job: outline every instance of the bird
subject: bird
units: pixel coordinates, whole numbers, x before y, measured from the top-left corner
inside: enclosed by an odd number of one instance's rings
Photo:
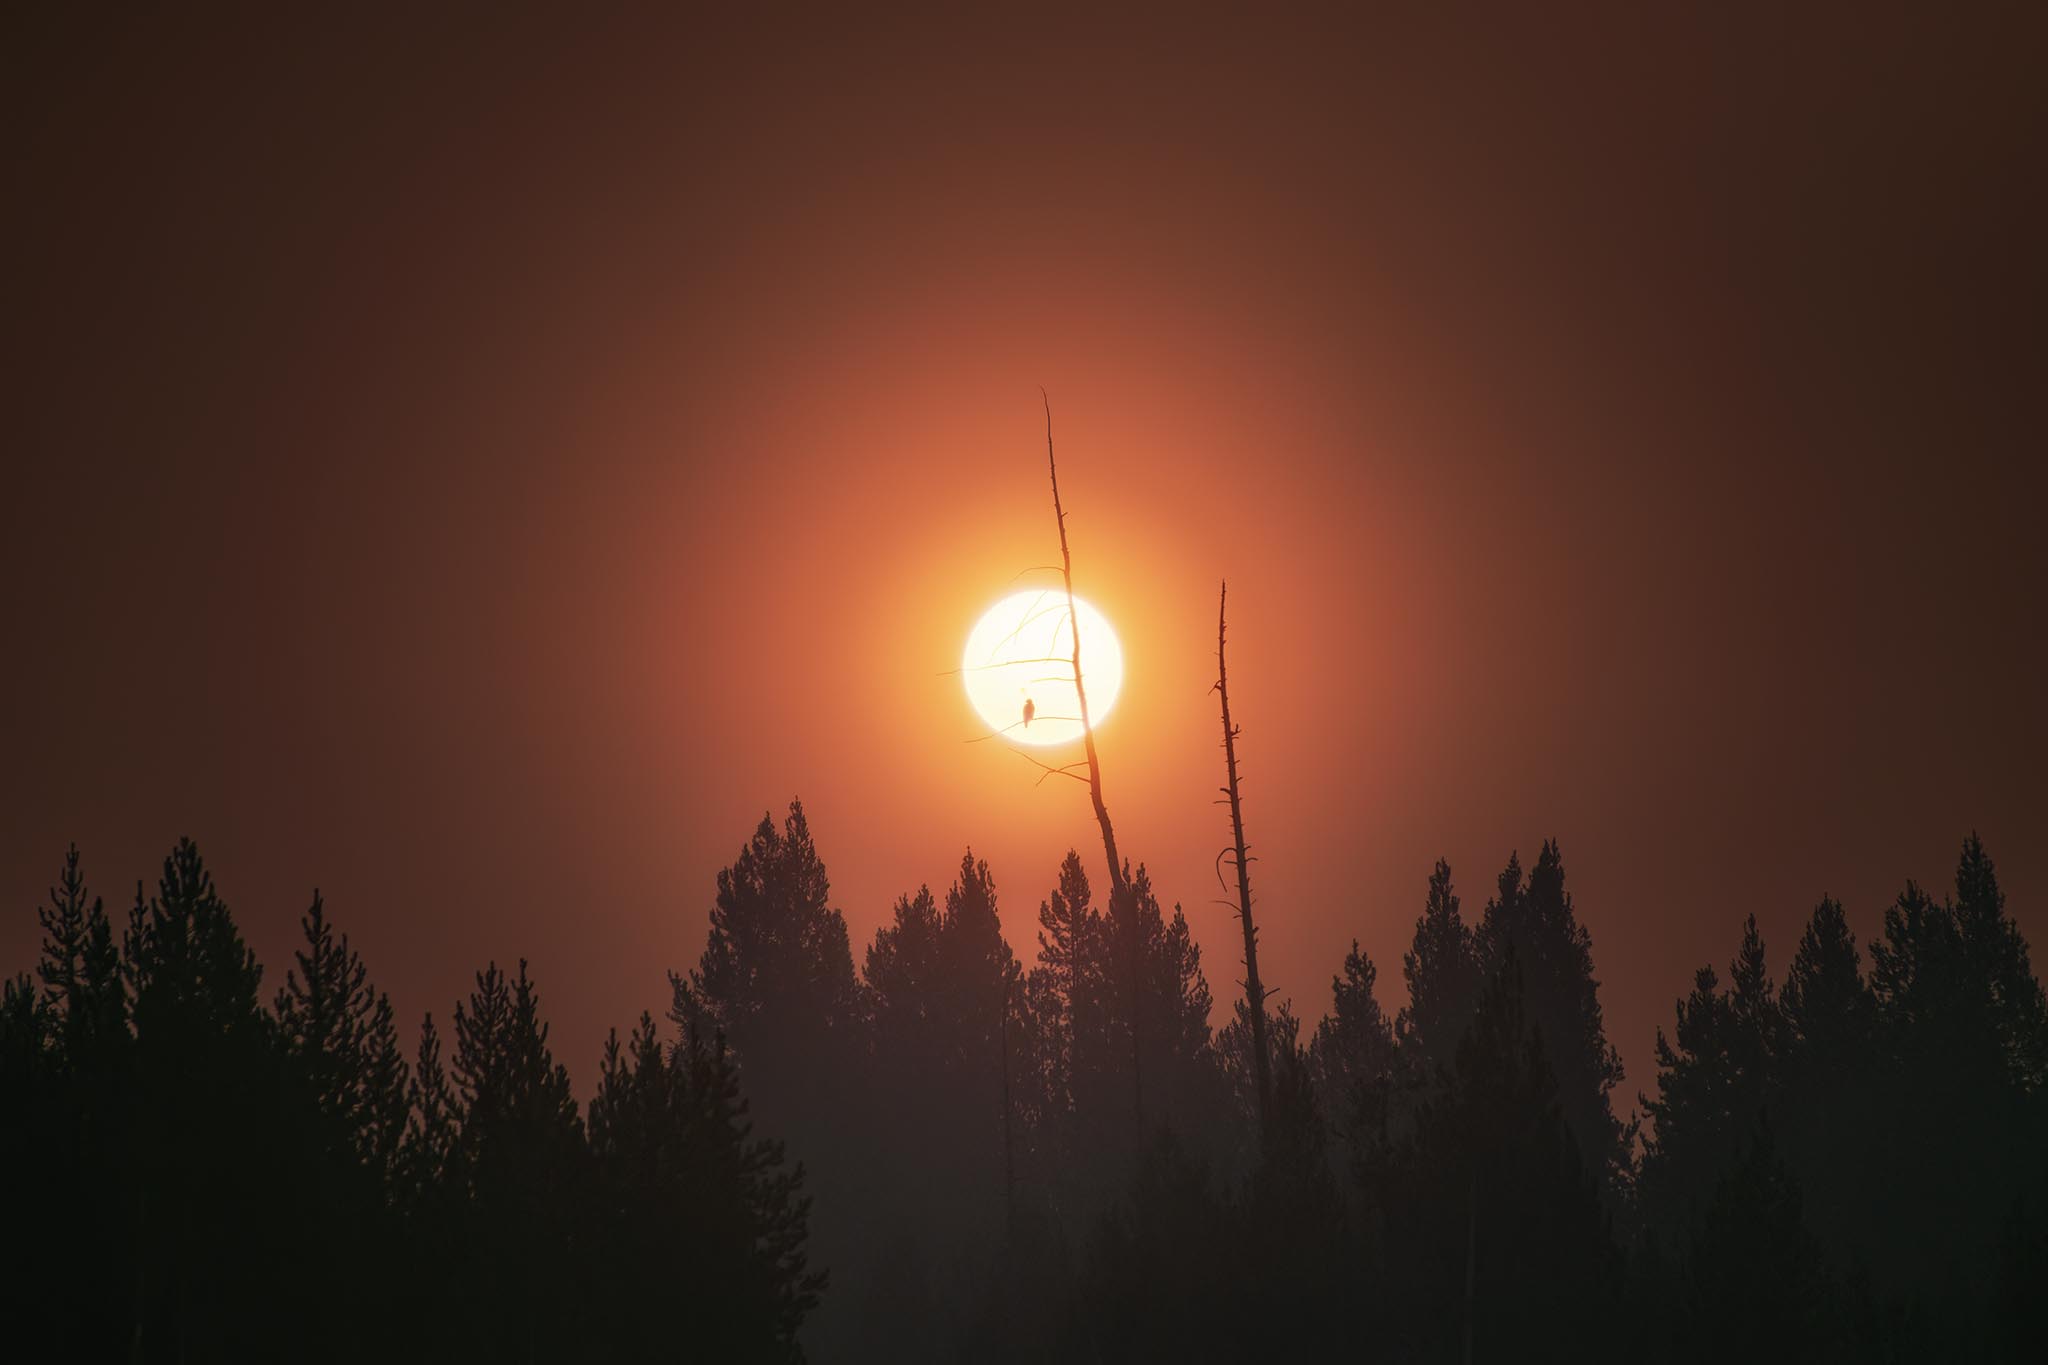
[[[1023,705],[1023,724],[1027,729],[1035,713],[1035,704],[1033,700],[1027,697]]]

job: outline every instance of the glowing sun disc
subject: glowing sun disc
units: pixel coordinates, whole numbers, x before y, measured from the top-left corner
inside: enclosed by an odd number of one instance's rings
[[[969,700],[985,724],[1008,741],[1042,747],[1077,742],[1084,733],[1072,671],[1073,636],[1064,589],[1032,589],[1007,596],[986,611],[970,633],[963,652],[961,674]],[[1107,619],[1089,603],[1076,597],[1073,610],[1080,623],[1081,664],[1092,724],[1098,729],[1118,699],[1124,672],[1121,644]],[[1035,708],[1028,724],[1022,718],[1027,699]]]

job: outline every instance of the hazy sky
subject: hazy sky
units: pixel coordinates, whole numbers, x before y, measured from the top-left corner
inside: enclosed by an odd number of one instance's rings
[[[1102,870],[1085,794],[985,742],[951,669],[978,611],[1056,553],[1037,389],[1051,393],[1080,588],[1122,632],[1127,691],[1099,738],[1120,844],[1194,921],[1219,1002],[1241,973],[1212,863],[1227,836],[1212,683],[1216,583],[1231,579],[1233,685],[1269,982],[1313,1018],[1354,935],[1378,961],[1388,1009],[1433,859],[1448,856],[1474,918],[1507,854],[1559,837],[1633,1095],[1651,1084],[1650,1040],[1700,961],[1725,962],[1754,911],[1780,969],[1815,898],[1838,894],[1865,940],[1907,877],[1945,887],[1961,837],[1981,829],[2036,953],[2048,951],[2048,720],[2044,720],[2048,46],[2038,11],[1649,20],[1629,6],[1575,18],[1448,18],[1422,5],[1349,20],[1004,17],[783,19],[746,32],[430,6],[397,18],[12,16],[4,43],[7,494],[0,502],[0,970],[32,965],[35,907],[70,840],[119,910],[179,834],[197,838],[275,986],[315,884],[408,1018],[446,1010],[486,959],[531,958],[562,1054],[587,1094],[603,1029],[666,1002],[665,971],[695,962],[720,869],[764,813],[802,796],[860,953],[898,893],[949,879],[966,845],[993,863],[1011,942],[1029,955],[1037,908],[1070,844]]]

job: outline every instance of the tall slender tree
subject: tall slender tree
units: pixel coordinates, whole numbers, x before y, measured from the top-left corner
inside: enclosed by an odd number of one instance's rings
[[[644,1014],[623,1047],[615,1030],[606,1045],[598,1089],[590,1105],[589,1134],[604,1222],[602,1298],[606,1305],[585,1348],[613,1358],[649,1358],[676,1353],[682,1335],[689,1351],[722,1360],[792,1362],[803,1359],[796,1332],[825,1287],[826,1276],[809,1268],[803,1248],[809,1207],[801,1167],[788,1168],[781,1145],[754,1136],[735,1068],[723,1048],[692,1024],[672,1046],[663,1046],[651,1016]],[[681,1001],[674,1012],[689,1018],[702,1018]]]
[[[1957,870],[1956,899],[1939,901],[1911,882],[1885,915],[1883,936],[1871,946],[1872,981],[1886,1066],[1882,1130],[1887,1139],[1889,1250],[1880,1276],[1959,1303],[1979,1303],[1995,1280],[2001,1215],[1992,1210],[2048,1194],[2038,1154],[2044,1141],[2038,1101],[2028,1087],[2040,988],[2032,979],[2023,938],[2006,916],[1989,859],[1974,836],[1965,842]]]
[[[1657,1096],[1642,1101],[1655,1126],[1644,1147],[1640,1192],[1649,1223],[1667,1232],[1676,1247],[1694,1232],[1712,1197],[1752,1146],[1768,1106],[1777,1098],[1786,1025],[1766,969],[1764,945],[1753,914],[1748,920],[1724,991],[1710,965],[1699,968],[1691,996],[1678,1002],[1675,1044],[1660,1028],[1656,1034]]]
[[[1881,1069],[1875,999],[1861,971],[1859,950],[1841,903],[1825,896],[1813,909],[1788,968],[1780,997],[1785,1024],[1783,1055],[1778,1069],[1785,1101],[1777,1127],[1779,1148],[1802,1191],[1806,1219],[1832,1258],[1847,1268],[1868,1259],[1877,1235],[1877,1210],[1867,1191],[1885,1179]]]
[[[410,1116],[408,1070],[398,1038],[389,996],[370,985],[367,968],[345,935],[336,936],[318,890],[301,922],[305,943],[276,998],[275,1007],[283,1050],[309,1086],[325,1119],[381,1182],[391,1180]]]
[[[1105,961],[1097,950],[1106,943],[1101,914],[1091,903],[1091,887],[1078,853],[1070,849],[1059,870],[1058,885],[1039,908],[1038,958],[1029,978],[1030,995],[1041,1003],[1037,1028],[1047,1051],[1049,1101],[1059,1109],[1071,1109],[1074,1102],[1074,1079],[1081,1067],[1085,1038],[1099,1031],[1099,1010]]]
[[[125,1037],[127,1000],[121,975],[119,948],[102,900],[87,891],[76,844],[69,847],[57,885],[50,889],[48,904],[38,911],[44,937],[39,974],[65,1040],[65,1050],[76,1062],[87,1051]]]
[[[454,1009],[452,1075],[459,1096],[460,1122],[449,1166],[462,1198],[463,1258],[454,1269],[460,1295],[460,1321],[467,1339],[489,1352],[554,1358],[570,1353],[591,1327],[582,1294],[577,1235],[587,1215],[587,1151],[582,1120],[566,1070],[553,1057],[535,989],[522,959],[516,977],[509,977],[493,963],[476,975],[475,990]]]
[[[1397,1050],[1393,1026],[1376,998],[1377,967],[1354,938],[1340,974],[1332,977],[1332,1012],[1317,1025],[1309,1051],[1311,1071],[1318,1093],[1320,1110],[1354,1150],[1386,1136],[1397,1064]]]
[[[691,977],[692,996],[708,1013],[711,1026],[727,1040],[759,1114],[803,1148],[841,1127],[834,1121],[848,1073],[862,1048],[863,1009],[843,914],[829,904],[829,880],[800,802],[793,801],[780,831],[766,815],[732,866],[720,872],[706,947]]]
[[[295,1315],[307,1311],[311,1290],[269,1246],[277,1192],[290,1187],[308,1152],[307,1131],[291,1107],[277,1103],[287,1088],[271,1022],[259,1003],[261,973],[194,842],[184,838],[166,859],[153,897],[139,889],[125,938],[124,969],[131,995],[134,1036],[131,1147],[134,1205],[129,1211],[137,1273],[134,1341],[145,1356],[248,1357]]]
[[[1403,1151],[1389,1231],[1406,1253],[1389,1264],[1394,1302],[1406,1302],[1426,1353],[1437,1358],[1494,1358],[1506,1351],[1522,1359],[1603,1358],[1619,1291],[1619,1265],[1597,1194],[1597,1184],[1564,1117],[1539,1029],[1526,1006],[1518,950],[1508,944],[1461,1042],[1447,1084],[1421,1105]]]
[[[1402,1050],[1415,1070],[1426,1073],[1452,1066],[1457,1046],[1476,1008],[1482,979],[1473,932],[1463,919],[1448,862],[1439,858],[1430,877],[1424,910],[1416,920],[1411,947],[1403,956],[1403,974],[1410,1001],[1397,1014],[1395,1028]]]
[[[1633,1129],[1614,1115],[1609,1096],[1623,1075],[1619,1052],[1607,1041],[1592,959],[1590,934],[1577,918],[1557,842],[1546,840],[1525,884],[1518,858],[1512,854],[1474,937],[1482,973],[1489,978],[1499,973],[1510,947],[1516,950],[1525,984],[1528,1015],[1541,1035],[1565,1119],[1589,1164],[1612,1192],[1627,1185]]]

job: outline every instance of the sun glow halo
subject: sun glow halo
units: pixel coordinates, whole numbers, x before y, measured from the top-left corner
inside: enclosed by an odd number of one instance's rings
[[[1073,635],[1069,622],[1068,599],[1063,589],[1047,588],[1014,593],[987,609],[970,633],[962,656],[961,675],[970,702],[990,730],[1011,741],[1040,748],[1076,742],[1084,735],[1072,673]],[[1098,729],[1116,703],[1125,670],[1120,642],[1107,619],[1089,603],[1076,597],[1073,610],[1080,623],[1081,662],[1092,724]],[[1028,725],[1023,718],[1027,699],[1035,708]]]

